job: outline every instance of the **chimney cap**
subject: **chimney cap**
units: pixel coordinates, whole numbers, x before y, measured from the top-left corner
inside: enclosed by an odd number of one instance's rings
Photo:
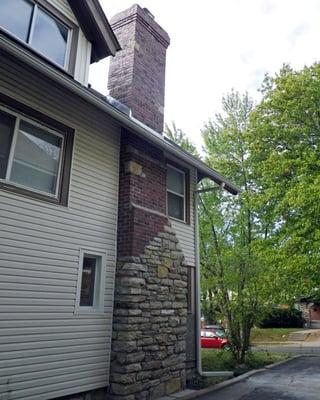
[[[143,10],[154,20],[155,20],[155,16],[150,12],[148,8],[144,7]]]

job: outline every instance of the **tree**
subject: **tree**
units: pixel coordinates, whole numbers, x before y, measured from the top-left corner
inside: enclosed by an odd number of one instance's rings
[[[164,132],[167,137],[172,141],[194,156],[198,158],[200,158],[200,156],[195,145],[194,145],[183,131],[179,128],[177,128],[175,122],[172,122],[172,127],[169,127],[168,124],[165,124],[165,128]]]
[[[256,192],[259,199],[259,211],[269,246],[264,248],[264,256],[266,263],[274,263],[274,279],[281,282],[279,295],[290,303],[300,296],[306,296],[315,288],[319,287],[320,281],[319,268],[320,264],[320,150],[320,66],[317,62],[310,67],[305,67],[300,71],[296,71],[286,65],[273,77],[267,76],[262,87],[263,99],[252,115],[250,131],[250,143],[251,161],[257,183]]]
[[[255,212],[254,183],[250,159],[248,127],[250,115],[253,109],[253,103],[247,94],[242,96],[237,92],[233,91],[222,100],[224,115],[218,114],[214,120],[209,121],[202,133],[204,138],[206,154],[206,162],[234,181],[244,191],[238,196],[227,195],[225,191],[218,190],[211,192],[205,192],[200,199],[200,225],[202,290],[204,294],[211,298],[222,317],[227,319],[235,359],[240,364],[244,362],[246,353],[249,349],[250,333],[257,317],[266,304],[269,291],[267,281],[267,269],[263,268],[259,260],[259,255],[255,250],[254,242],[261,239],[259,219]]]

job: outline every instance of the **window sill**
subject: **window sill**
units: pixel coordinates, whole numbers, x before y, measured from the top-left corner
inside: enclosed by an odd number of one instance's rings
[[[91,307],[83,307],[77,306],[74,311],[74,315],[105,315],[105,313],[103,309]]]
[[[46,203],[48,203],[58,205],[65,207],[68,205],[68,204],[61,201],[57,198],[53,196],[42,194],[42,193],[27,189],[23,187],[18,186],[13,183],[5,181],[0,181],[0,190],[2,190],[16,194],[24,197],[42,201]]]
[[[190,223],[188,221],[182,220],[172,217],[168,216],[169,219],[176,222],[180,223],[184,225],[190,226]]]

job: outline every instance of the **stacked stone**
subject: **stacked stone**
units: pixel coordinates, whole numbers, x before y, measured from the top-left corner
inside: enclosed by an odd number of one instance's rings
[[[308,324],[312,323],[311,322],[310,315],[310,311],[307,303],[300,303],[299,306],[301,313],[302,311],[302,316],[304,320]]]
[[[179,390],[185,387],[185,366],[187,310],[187,269],[184,263],[184,257],[174,230],[168,224],[145,248],[144,254],[138,257],[124,257],[118,261],[116,276],[116,290],[115,294],[112,357],[110,383],[111,399],[133,400],[154,399]]]

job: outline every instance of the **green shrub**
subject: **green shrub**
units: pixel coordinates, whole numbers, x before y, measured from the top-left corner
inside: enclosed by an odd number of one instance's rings
[[[235,377],[250,370],[262,368],[267,365],[290,358],[291,354],[281,353],[271,353],[267,351],[256,351],[247,353],[244,364],[238,365],[232,356],[232,352],[228,351],[209,349],[202,349],[201,353],[202,359],[202,365],[203,371],[233,371]],[[208,377],[195,376],[189,383],[189,387],[192,388],[197,389],[205,387],[209,384],[212,384]]]
[[[224,371],[232,370],[236,367],[236,363],[232,355],[231,351],[227,351],[215,349],[202,349],[201,351],[202,363],[202,367],[204,371]]]
[[[264,313],[264,314],[258,323],[257,326],[261,328],[298,328],[303,327],[303,320],[302,313],[295,309],[290,309],[274,308]]]

